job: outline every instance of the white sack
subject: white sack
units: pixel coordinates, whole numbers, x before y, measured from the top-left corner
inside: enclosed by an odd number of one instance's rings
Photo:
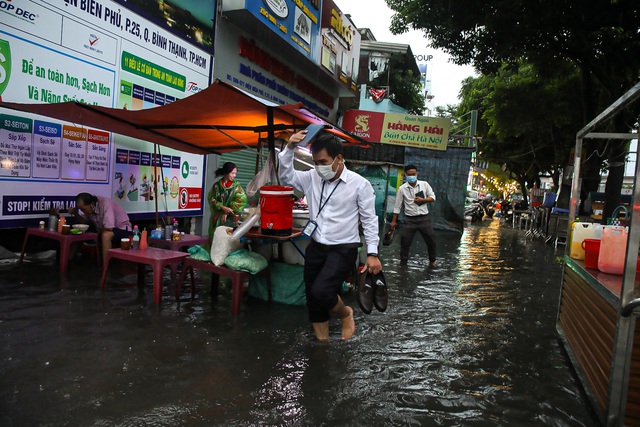
[[[223,265],[226,258],[229,254],[244,247],[238,239],[234,239],[231,234],[233,230],[232,227],[220,226],[215,230],[212,242],[210,254],[212,263],[217,266]]]

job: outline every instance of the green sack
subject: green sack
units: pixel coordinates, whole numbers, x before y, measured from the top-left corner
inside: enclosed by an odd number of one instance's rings
[[[270,273],[272,288],[272,300],[277,303],[299,306],[304,306],[306,303],[306,298],[304,278],[304,266],[300,265],[294,265],[272,261],[270,265]],[[268,302],[269,297],[267,289],[267,279],[265,275],[250,276],[249,296]]]
[[[252,274],[256,274],[264,269],[268,266],[267,260],[260,254],[244,249],[239,249],[227,256],[225,260],[225,264],[229,269],[249,272]]]
[[[208,251],[198,245],[195,245],[191,247],[186,250],[190,253],[190,258],[200,261],[209,262],[211,261],[210,254]]]

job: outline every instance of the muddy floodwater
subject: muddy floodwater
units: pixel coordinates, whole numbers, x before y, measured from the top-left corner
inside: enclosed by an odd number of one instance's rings
[[[155,308],[151,302],[151,272],[147,272],[149,285],[142,296],[135,285],[135,275],[123,265],[121,277],[110,276],[105,292],[99,289],[101,270],[89,260],[73,260],[65,279],[60,279],[55,258],[40,260],[31,257],[21,266],[9,262],[0,267],[0,426],[374,426],[599,426],[559,341],[555,327],[560,287],[562,246],[556,249],[540,240],[525,240],[524,232],[494,220],[466,226],[463,235],[438,231],[438,268],[427,270],[426,247],[420,238],[414,244],[407,266],[399,264],[399,240],[381,250],[390,299],[388,312],[363,315],[352,294],[344,297],[356,312],[356,337],[341,343],[339,324],[333,320],[329,345],[314,342],[305,307],[269,303],[245,297],[240,315],[231,316],[229,290],[223,287],[218,302],[212,305],[208,287],[203,281],[194,302],[186,291],[178,304],[166,285],[162,305]],[[165,285],[171,281],[166,269]]]

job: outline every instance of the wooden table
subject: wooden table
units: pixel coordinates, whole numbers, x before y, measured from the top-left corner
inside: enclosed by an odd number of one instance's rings
[[[302,229],[294,228],[291,234],[286,236],[282,236],[274,235],[263,234],[260,227],[256,227],[249,230],[247,233],[243,235],[242,239],[260,240],[264,242],[274,243],[281,242],[290,242],[300,254],[304,259],[305,255],[301,248],[297,245],[296,240],[307,239],[308,237],[302,235]]]
[[[32,228],[27,228],[27,230],[23,243],[21,254],[19,260],[20,265],[23,260],[26,248],[28,238],[31,236],[38,236],[44,238],[58,241],[60,245],[59,262],[60,268],[59,266],[60,273],[66,273],[67,269],[71,244],[75,242],[88,241],[92,241],[98,244],[98,237],[97,233],[85,232],[81,234],[63,234],[46,229]],[[97,256],[99,263],[99,253]]]
[[[144,281],[145,265],[150,265],[153,269],[153,281],[154,303],[158,305],[161,301],[162,281],[163,270],[165,266],[176,266],[190,255],[185,252],[180,252],[157,248],[149,247],[145,249],[133,249],[129,250],[115,249],[110,249],[107,254],[107,258],[104,267],[100,287],[104,289],[109,262],[113,258],[138,263],[138,286],[144,285]]]
[[[171,250],[178,251],[185,247],[191,247],[197,245],[201,245],[209,243],[209,236],[200,236],[188,234],[184,234],[186,235],[181,235],[181,239],[177,241],[167,239],[149,238],[148,241],[149,245],[151,245],[163,248],[167,248]]]

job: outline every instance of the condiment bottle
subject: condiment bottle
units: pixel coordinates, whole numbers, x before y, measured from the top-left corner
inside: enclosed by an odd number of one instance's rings
[[[140,233],[137,225],[134,226],[132,241],[132,248],[135,249],[139,249],[140,235]]]
[[[140,250],[145,249],[148,247],[147,235],[147,231],[146,228],[144,228],[141,234],[139,246]]]
[[[61,233],[62,231],[62,229],[66,222],[66,220],[65,216],[61,215],[59,220],[58,222],[57,229],[58,233]]]

